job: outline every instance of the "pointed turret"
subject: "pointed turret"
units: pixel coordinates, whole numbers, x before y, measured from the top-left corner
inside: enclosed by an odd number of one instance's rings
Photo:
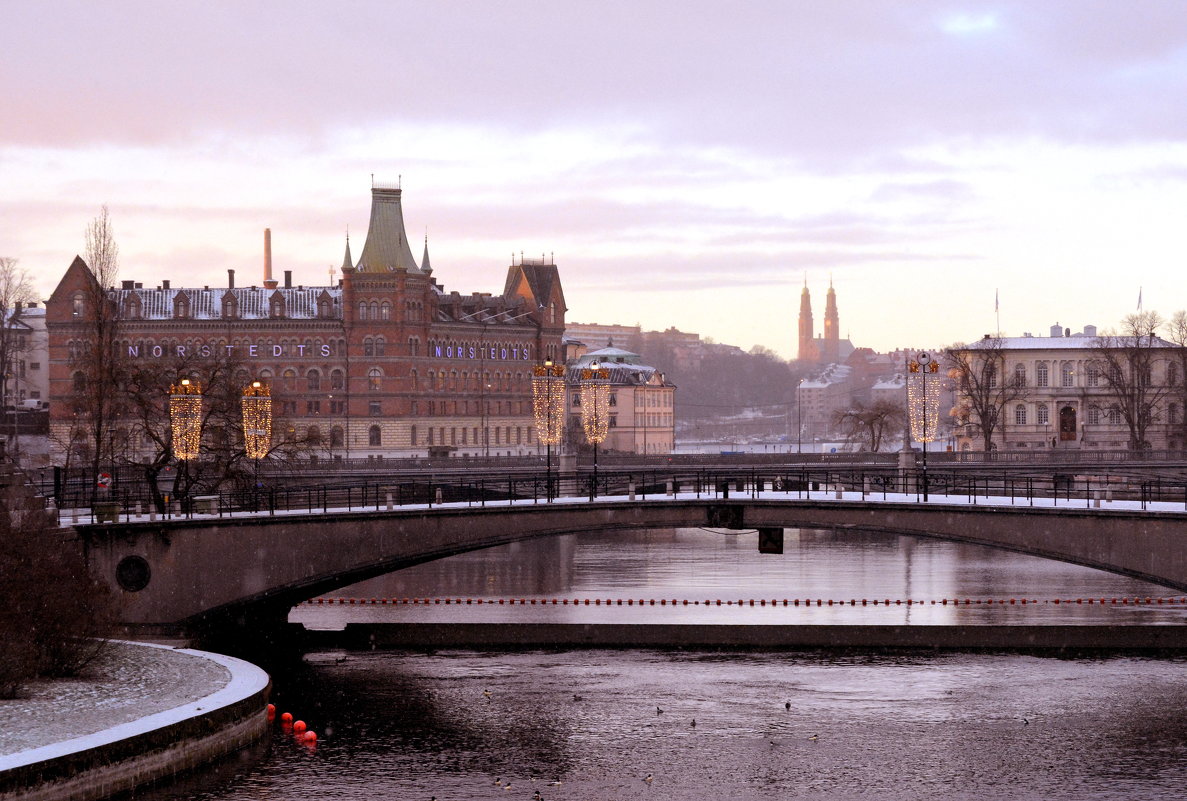
[[[358,272],[389,272],[400,270],[419,272],[419,268],[410,249],[403,220],[400,188],[378,185],[372,187],[372,205],[367,238],[357,266]]]
[[[431,273],[432,269],[430,264],[427,239],[427,235],[426,233],[424,244],[424,250],[421,265],[421,270],[426,273]]]
[[[352,259],[350,247],[349,234],[347,234],[346,237],[345,253],[341,269],[344,273],[348,271],[353,271],[354,265]]]

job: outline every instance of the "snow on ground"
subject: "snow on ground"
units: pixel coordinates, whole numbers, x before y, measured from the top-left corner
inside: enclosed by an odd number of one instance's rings
[[[196,654],[168,648],[113,641],[104,655],[79,678],[39,680],[30,684],[21,698],[0,701],[0,770],[10,761],[6,756],[104,731],[203,699],[227,686],[232,678],[232,671],[219,662]]]

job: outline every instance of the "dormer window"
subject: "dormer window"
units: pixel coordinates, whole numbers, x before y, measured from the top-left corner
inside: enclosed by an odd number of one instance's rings
[[[84,308],[84,295],[81,293],[76,293],[72,298],[72,316],[79,317],[83,314]]]
[[[222,315],[224,318],[231,319],[238,317],[238,305],[236,297],[232,293],[227,293],[222,300]]]
[[[123,312],[125,318],[132,319],[137,319],[141,317],[142,311],[141,302],[139,296],[135,294],[131,294],[125,298]]]
[[[174,317],[179,318],[188,318],[190,315],[190,304],[188,296],[182,292],[174,298]]]
[[[273,318],[280,318],[286,316],[286,311],[284,298],[278,291],[270,298],[269,309],[269,316]]]

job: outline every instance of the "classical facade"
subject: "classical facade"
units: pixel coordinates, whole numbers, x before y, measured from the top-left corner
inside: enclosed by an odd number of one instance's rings
[[[983,450],[985,441],[977,422],[975,392],[989,398],[997,410],[998,422],[990,447],[1010,451],[1055,449],[1072,450],[1181,449],[1183,445],[1183,350],[1157,337],[1099,337],[1092,326],[1077,334],[1055,325],[1048,336],[988,337],[968,346],[974,378],[959,380],[953,411],[957,446],[961,450]],[[1134,442],[1134,422],[1140,418],[1144,441]]]
[[[531,372],[535,363],[560,358],[566,308],[558,269],[551,260],[523,260],[508,267],[502,294],[448,292],[435,278],[426,241],[421,259],[415,259],[405,230],[400,187],[373,186],[368,234],[358,259],[353,259],[348,240],[337,284],[295,287],[287,270],[283,282],[273,278],[269,230],[265,232],[263,273],[258,284],[238,287],[232,270],[225,287],[174,287],[167,279],[153,289],[131,280],[102,294],[116,315],[116,352],[126,364],[159,363],[163,371],[223,359],[244,386],[258,380],[271,388],[276,427],[304,436],[316,458],[376,458],[430,455],[520,455],[538,451],[531,411]],[[75,420],[69,399],[86,388],[78,360],[81,342],[94,331],[88,291],[96,279],[81,258],[75,258],[48,302],[50,421],[57,443],[70,443]],[[137,433],[124,431],[134,455]]]

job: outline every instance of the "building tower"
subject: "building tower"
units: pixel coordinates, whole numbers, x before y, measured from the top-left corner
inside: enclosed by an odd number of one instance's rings
[[[814,329],[810,295],[805,276],[805,281],[801,296],[798,333],[799,337],[798,350],[798,360],[806,362],[818,362],[820,354],[814,339]]]
[[[839,318],[836,301],[836,295],[830,277],[830,284],[827,294],[824,321],[823,341],[820,356],[822,363],[835,363],[839,361]]]

